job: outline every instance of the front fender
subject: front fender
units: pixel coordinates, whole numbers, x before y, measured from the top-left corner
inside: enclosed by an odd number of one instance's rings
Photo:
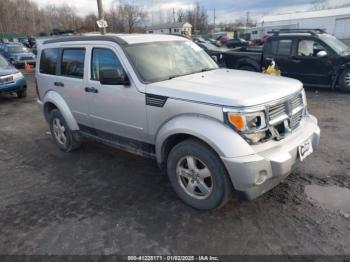
[[[79,130],[78,124],[77,123],[70,109],[65,101],[60,94],[54,91],[48,91],[45,95],[42,101],[43,107],[44,111],[45,110],[45,106],[47,103],[51,103],[55,105],[61,113],[65,120],[70,130],[74,131],[75,130]]]
[[[162,163],[164,159],[163,148],[167,139],[174,135],[181,134],[185,134],[193,136],[203,141],[216,151],[219,156],[224,157],[236,157],[250,155],[254,153],[252,149],[246,141],[238,134],[235,131],[218,120],[198,115],[183,115],[174,118],[165,123],[159,130],[156,137],[156,155],[158,163]]]

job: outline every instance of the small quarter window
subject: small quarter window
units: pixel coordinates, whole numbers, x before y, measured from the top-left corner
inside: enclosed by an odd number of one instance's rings
[[[85,49],[63,49],[61,65],[61,75],[64,76],[79,78],[83,78],[84,74],[84,67],[85,53]]]
[[[59,49],[57,48],[51,48],[47,49],[44,49],[41,54],[40,63],[40,73],[54,75],[56,74],[56,70],[57,62],[59,54]]]

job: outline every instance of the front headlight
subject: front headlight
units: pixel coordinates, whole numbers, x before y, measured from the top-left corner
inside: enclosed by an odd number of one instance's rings
[[[16,72],[18,73],[12,74],[13,78],[13,80],[19,80],[25,77],[23,75],[21,72]]]
[[[265,129],[267,127],[266,123],[266,119],[265,112],[261,111],[257,111],[259,112],[226,112],[226,118],[227,122],[240,132],[246,133],[250,133],[255,132],[259,130]]]
[[[266,137],[267,123],[265,110],[262,108],[256,111],[252,110],[242,110],[238,111],[229,109],[224,109],[225,122],[233,128],[249,142],[253,144],[257,143],[261,140]]]

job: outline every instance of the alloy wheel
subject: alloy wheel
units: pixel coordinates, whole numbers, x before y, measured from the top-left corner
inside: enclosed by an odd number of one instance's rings
[[[189,155],[184,157],[179,160],[176,168],[176,172],[179,184],[186,193],[192,197],[198,199],[204,199],[208,197],[211,193],[213,188],[213,178],[211,173],[207,165],[203,163],[200,159],[191,155]]]

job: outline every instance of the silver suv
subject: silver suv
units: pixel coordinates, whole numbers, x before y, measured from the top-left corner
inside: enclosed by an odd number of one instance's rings
[[[61,150],[68,152],[77,148],[83,138],[90,138],[124,150],[154,159],[168,176],[174,190],[185,203],[198,209],[211,209],[223,206],[234,192],[246,199],[253,199],[271,189],[291,173],[296,164],[312,153],[319,143],[320,130],[316,118],[308,114],[305,94],[301,83],[296,80],[243,71],[222,69],[196,44],[180,36],[133,34],[129,35],[83,36],[49,40],[44,43],[38,53],[38,65],[36,71],[38,99],[50,128],[54,141]]]

